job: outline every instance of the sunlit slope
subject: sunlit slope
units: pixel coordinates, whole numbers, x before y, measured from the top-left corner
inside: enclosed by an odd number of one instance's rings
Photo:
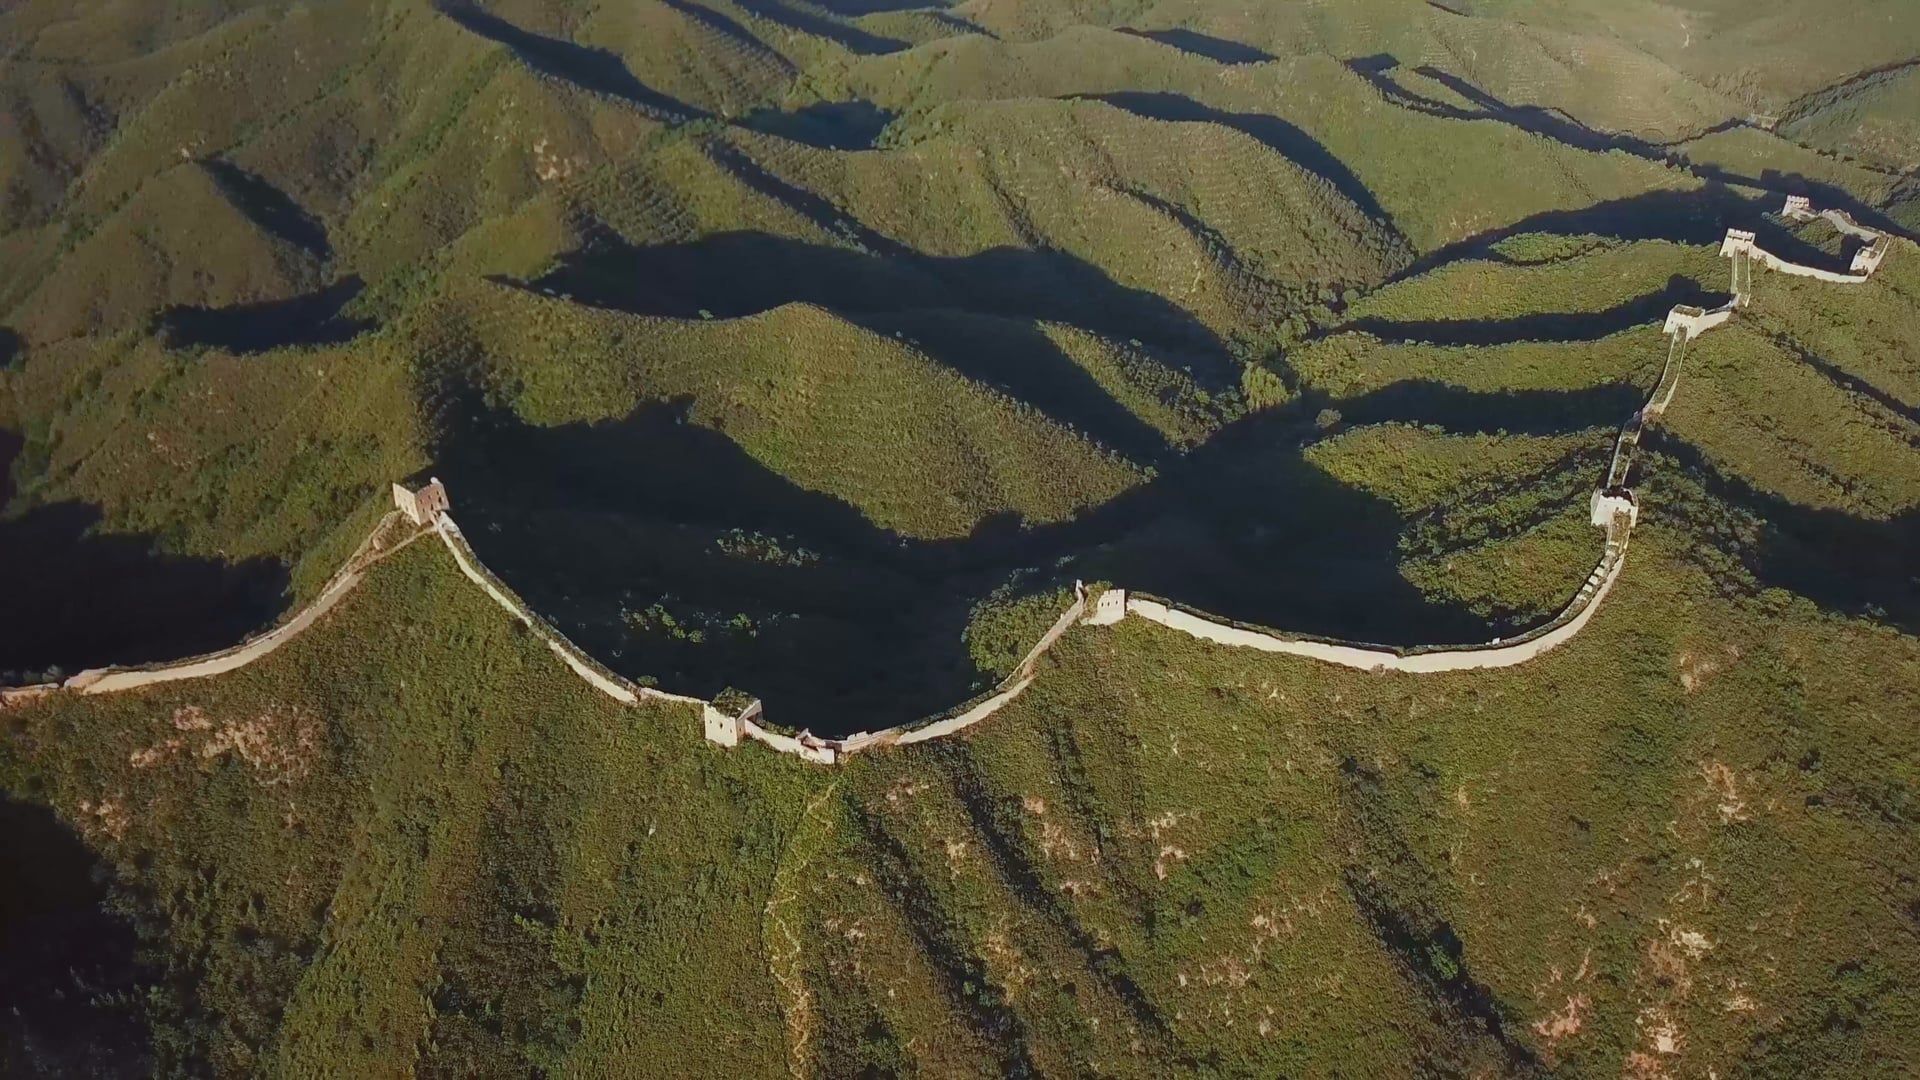
[[[23,720],[34,726],[79,722],[95,757],[3,754],[6,787],[89,808],[85,835],[158,876],[141,918],[181,947],[156,959],[153,995],[131,1008],[165,1028],[148,1049],[158,1071],[380,1072],[399,1060],[467,1075],[617,1070],[621,1062],[674,1058],[712,1076],[776,1072],[785,1053],[758,929],[768,870],[816,777],[797,764],[706,754],[686,709],[625,710],[573,679],[456,571],[446,551],[430,539],[383,566],[321,625],[258,666],[214,681],[177,684],[173,691],[77,701]],[[738,1018],[716,1042],[707,1024],[716,1014]]]
[[[989,515],[1010,512],[1034,522],[1057,521],[1111,498],[1141,478],[1135,466],[1032,408],[955,373],[901,339],[883,336],[816,306],[792,304],[749,317],[716,321],[649,319],[578,306],[501,288],[474,294],[463,315],[490,382],[503,389],[507,403],[526,421],[543,426],[620,419],[647,402],[687,401],[689,421],[720,431],[775,474],[859,508],[876,526],[916,537],[964,536]]]
[[[1521,672],[1397,679],[1203,646],[1140,621],[1070,634],[1021,702],[964,740],[859,757],[831,776],[762,752],[705,746],[689,711],[614,707],[525,637],[428,542],[384,565],[327,621],[254,669],[122,698],[59,698],[11,712],[0,776],[54,805],[101,856],[155,884],[128,901],[168,935],[152,997],[162,1065],[300,1070],[408,1058],[457,1072],[614,1069],[637,1054],[683,1058],[690,1074],[883,1068],[951,1073],[1198,1073],[1212,1059],[1289,1072],[1450,1068],[1613,1074],[1638,1056],[1719,1071],[1762,1062],[1803,1075],[1900,1075],[1916,1001],[1896,974],[1920,959],[1900,915],[1913,870],[1899,799],[1920,752],[1905,717],[1919,659],[1909,639],[1791,598],[1731,595],[1687,556],[1691,525],[1671,518],[1636,533],[1634,568],[1582,638]],[[1430,447],[1422,456],[1486,475],[1538,466],[1555,447]],[[1411,508],[1432,494],[1411,477],[1381,488]],[[738,1017],[715,1046],[713,1014]],[[135,999],[99,997],[100,1019]]]
[[[1910,172],[1920,165],[1920,64],[1911,61],[1891,69],[1861,76],[1797,101],[1778,127],[1782,134],[1809,145],[1862,160],[1875,166]]]
[[[1909,516],[1920,503],[1920,478],[1914,453],[1920,416],[1912,404],[1917,374],[1912,358],[1920,341],[1920,323],[1915,316],[1915,267],[1894,267],[1889,261],[1887,276],[1862,289],[1821,292],[1796,279],[1767,275],[1756,284],[1755,316],[1721,339],[1703,338],[1689,354],[1690,384],[1668,418],[1674,432],[1721,469],[1796,504],[1831,509],[1877,521]],[[1899,254],[1912,254],[1912,246],[1901,244]]]
[[[1519,3],[1514,0],[1464,0],[1448,6],[1477,18],[1510,21],[1523,33],[1536,34],[1545,29],[1570,32],[1585,40],[1614,38],[1661,60],[1694,81],[1765,112],[1777,112],[1791,101],[1865,72],[1912,59],[1920,44],[1920,15],[1897,0],[1882,0],[1817,9],[1789,0],[1731,4],[1713,0],[1682,0],[1676,4],[1637,0],[1622,3],[1575,0],[1547,5]]]
[[[1081,637],[1011,718],[960,745],[874,760],[852,780],[836,858],[812,889],[806,972],[820,1002],[815,1052],[830,1073],[881,1061],[942,1071],[1090,1060],[1119,1075],[1208,1055],[1278,1071],[1418,1072],[1433,1066],[1610,1074],[1640,1056],[1713,1068],[1765,1061],[1815,1073],[1878,1072],[1910,1055],[1900,1029],[1916,1005],[1891,974],[1907,961],[1863,950],[1858,926],[1878,925],[1910,951],[1882,844],[1899,831],[1864,788],[1836,780],[1835,767],[1897,784],[1916,747],[1888,725],[1911,678],[1872,678],[1867,700],[1841,708],[1867,671],[1913,672],[1911,643],[1856,626],[1826,625],[1803,606],[1775,616],[1726,599],[1655,541],[1583,643],[1530,669],[1521,695],[1503,677],[1394,681],[1192,647],[1150,628]],[[1776,664],[1822,666],[1795,707],[1778,697]],[[1845,1036],[1820,1033],[1824,1011],[1864,997],[1876,1003]],[[1821,768],[1779,763],[1781,737],[1798,753],[1820,746]],[[954,1026],[996,1047],[986,1065]],[[1764,915],[1786,908],[1804,912],[1792,927]]]
[[[371,520],[388,482],[426,465],[427,426],[420,414],[408,349],[389,341],[362,340],[343,347],[292,349],[263,355],[210,352],[183,355],[144,342],[72,342],[38,352],[33,363],[0,385],[0,426],[20,432],[20,486],[8,508],[16,515],[53,504],[74,503],[96,508],[105,532],[150,537],[174,553],[239,561],[265,557],[293,568],[295,590],[306,595],[347,555]]]
[[[320,281],[321,257],[297,232],[273,230],[271,222],[239,205],[233,190],[205,167],[190,163],[169,168],[72,246],[42,283],[21,302],[20,332],[30,340],[49,341],[97,331],[113,332],[140,328],[147,317],[166,306],[223,306],[284,298],[313,288]]]
[[[1688,190],[1695,182],[1660,165],[1623,154],[1588,152],[1497,120],[1435,115],[1392,100],[1351,67],[1325,55],[1286,56],[1267,63],[1227,65],[1128,35],[1082,27],[1039,43],[1019,45],[972,38],[940,46],[864,60],[851,76],[863,93],[899,109],[965,96],[1101,97],[1134,113],[1201,127],[1236,129],[1328,180],[1351,199],[1378,207],[1418,250],[1425,251],[1540,214],[1663,190]],[[1461,164],[1496,160],[1503,166],[1492,171]]]

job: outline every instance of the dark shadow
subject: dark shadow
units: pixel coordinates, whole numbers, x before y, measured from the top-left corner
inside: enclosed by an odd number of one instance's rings
[[[1178,94],[1159,92],[1119,92],[1095,98],[1144,117],[1165,121],[1214,123],[1242,132],[1329,183],[1370,218],[1391,224],[1391,219],[1365,184],[1318,140],[1286,120],[1262,114],[1237,114],[1215,110]]]
[[[1213,334],[1186,312],[1151,293],[1120,286],[1092,265],[1064,252],[1000,248],[961,258],[923,257],[844,219],[827,219],[864,250],[811,244],[761,233],[722,233],[685,245],[634,247],[605,234],[526,287],[579,302],[641,314],[682,318],[746,316],[798,301],[822,306],[881,333],[899,334],[961,374],[996,387],[1058,419],[1081,426],[1106,445],[1148,461],[1165,451],[1164,438],[1116,403],[1032,322],[1047,321],[1092,328],[1117,339],[1150,342],[1182,357],[1198,381],[1215,391],[1237,385],[1238,369]],[[825,218],[833,209],[823,202],[812,211]]]
[[[872,148],[881,134],[894,118],[893,114],[870,102],[856,99],[836,102],[817,102],[792,110],[772,108],[760,109],[741,118],[739,122],[743,127],[820,148],[838,150],[860,150]]]
[[[1777,208],[1771,200],[1748,199],[1722,184],[1712,183],[1691,191],[1657,191],[1594,204],[1580,209],[1541,212],[1504,227],[1488,230],[1424,255],[1394,277],[1396,281],[1416,277],[1445,263],[1470,256],[1504,261],[1504,257],[1494,249],[1501,241],[1524,234],[1575,236],[1591,235],[1619,241],[1664,240],[1694,245],[1719,244],[1729,226],[1762,230],[1766,212]],[[1774,238],[1771,232],[1761,243]]]
[[[345,316],[344,310],[364,289],[360,277],[351,275],[315,292],[283,300],[234,305],[220,308],[170,307],[156,317],[155,329],[166,346],[174,348],[209,347],[246,355],[284,347],[339,345],[375,327],[375,322]]]
[[[1275,60],[1272,54],[1243,43],[1180,28],[1149,30],[1120,27],[1119,32],[1153,41],[1227,65],[1255,64]]]
[[[1365,80],[1390,103],[1415,111],[1445,119],[1462,120],[1483,118],[1475,114],[1451,104],[1410,91],[1393,79],[1390,73],[1399,66],[1399,61],[1391,55],[1383,53],[1349,59],[1346,63],[1347,68]]]
[[[284,192],[265,179],[224,160],[211,158],[201,162],[225,194],[252,220],[266,231],[321,258],[332,255],[325,226]]]
[[[1152,293],[1119,285],[1096,267],[1064,251],[1001,247],[962,257],[922,256],[841,217],[823,200],[810,211],[865,250],[820,245],[758,232],[719,233],[692,243],[636,247],[604,234],[586,248],[562,258],[554,270],[531,284],[532,289],[569,294],[577,301],[643,315],[732,317],[762,312],[789,302],[806,302],[853,314],[947,307],[1010,317],[1073,323],[1123,339],[1135,337],[1181,350],[1225,354],[1218,339],[1186,311]]]
[[[1460,607],[1432,603],[1401,574],[1401,539],[1415,525],[1384,499],[1344,485],[1308,461],[1301,452],[1319,437],[1315,414],[1330,407],[1349,425],[1393,421],[1433,425],[1455,433],[1611,431],[1641,403],[1644,393],[1628,386],[1606,386],[1582,391],[1481,394],[1417,380],[1341,401],[1310,393],[1284,411],[1250,416],[1164,471],[1156,482],[1086,516],[1081,541],[1092,546],[1073,564],[1082,577],[1116,581],[1223,617],[1297,633],[1395,646],[1485,641],[1521,627],[1491,622]]]
[[[1509,105],[1464,79],[1427,64],[1413,69],[1419,74],[1442,84],[1480,110],[1478,114],[1467,112],[1464,116],[1496,119],[1525,131],[1543,136],[1583,150],[1602,152],[1612,149],[1623,149],[1649,156],[1656,156],[1648,145],[1637,139],[1596,131],[1560,110],[1546,107]]]
[[[1626,383],[1605,384],[1576,391],[1532,390],[1475,391],[1424,379],[1410,379],[1394,383],[1361,396],[1330,403],[1350,426],[1392,421],[1437,426],[1455,434],[1496,434],[1547,435],[1597,428],[1615,428],[1644,404],[1646,389]]]
[[[1914,558],[1920,550],[1920,510],[1911,510],[1885,521],[1868,520],[1839,510],[1806,506],[1758,488],[1742,478],[1723,471],[1695,447],[1654,429],[1650,447],[1668,460],[1654,469],[1686,479],[1671,486],[1679,499],[1659,511],[1683,520],[1696,535],[1712,537],[1718,547],[1732,546],[1733,552],[1761,586],[1783,588],[1839,613],[1873,619],[1910,634],[1920,633],[1920,565]],[[1727,528],[1727,507],[1745,519],[1746,529]],[[1686,498],[1687,487],[1695,487],[1709,499],[1705,504]]]
[[[963,701],[985,681],[958,642],[971,598],[992,588],[984,578],[951,580],[935,564],[837,499],[806,491],[761,466],[721,433],[686,422],[683,404],[652,403],[620,421],[537,429],[490,409],[471,409],[436,454],[438,472],[459,495],[458,514],[469,539],[485,561],[542,613],[599,660],[634,678],[654,677],[667,689],[709,695],[734,684],[768,700],[775,722],[833,733],[900,722]]]
[[[149,1038],[142,1013],[142,982],[150,975],[137,960],[138,941],[134,926],[108,913],[106,881],[109,872],[74,832],[48,808],[0,795],[0,911],[0,1076],[152,1076]]]
[[[4,326],[0,326],[0,372],[11,368],[25,356],[25,341],[15,332]]]
[[[532,33],[475,6],[470,0],[436,0],[436,10],[471,32],[504,45],[536,72],[671,118],[689,118],[701,115],[700,111],[646,86],[637,78],[618,55],[610,51]]]
[[[1767,168],[1755,176],[1692,161],[1680,146],[1592,128],[1557,108],[1526,105],[1511,105],[1458,76],[1427,64],[1413,70],[1445,86],[1473,107],[1466,108],[1415,93],[1394,80],[1390,73],[1400,65],[1392,55],[1379,54],[1348,61],[1348,67],[1365,79],[1394,104],[1440,118],[1455,120],[1493,120],[1588,152],[1620,151],[1653,161],[1680,166],[1711,183],[1761,189],[1776,193],[1808,195],[1820,209],[1843,209],[1862,224],[1911,239],[1914,235],[1878,208],[1864,202],[1841,187],[1794,173]],[[1689,137],[1694,139],[1748,125],[1744,119],[1722,122]],[[1777,200],[1765,209],[1778,209]]]
[[[733,684],[765,698],[772,720],[829,735],[899,723],[947,709],[995,680],[974,666],[960,638],[974,604],[1014,577],[1038,588],[1080,577],[1118,581],[1234,618],[1306,633],[1395,644],[1486,640],[1507,630],[1458,607],[1432,603],[1401,576],[1399,543],[1410,523],[1387,501],[1341,484],[1301,453],[1320,433],[1314,414],[1329,405],[1352,417],[1404,419],[1477,431],[1608,430],[1639,403],[1633,388],[1481,395],[1416,383],[1335,403],[1310,394],[1294,407],[1242,420],[1190,455],[1169,460],[1157,478],[1070,522],[1037,527],[1004,515],[983,521],[964,539],[919,541],[880,528],[836,498],[801,489],[748,456],[724,434],[689,422],[683,403],[649,402],[623,420],[539,429],[467,397],[447,410],[450,420],[435,455],[471,541],[488,564],[594,656],[632,677],[652,676],[669,689],[706,695]]]
[[[737,0],[738,6],[749,13],[795,31],[826,39],[858,55],[881,55],[901,51],[909,47],[907,42],[870,33],[825,15],[817,14],[803,6],[786,3],[782,0]]]
[[[1858,238],[1839,233],[1823,221],[1797,226],[1773,216],[1764,216],[1749,222],[1747,227],[1755,233],[1756,243],[1766,251],[1790,262],[1840,273],[1849,272],[1852,253],[1864,245]],[[1820,235],[1823,231],[1828,235],[1824,246],[1807,240],[1807,235]]]
[[[14,463],[20,458],[24,449],[24,439],[16,433],[0,427],[0,512],[4,512],[14,493],[12,475]]]
[[[1866,397],[1881,407],[1911,424],[1920,426],[1920,410],[1863,378],[1809,351],[1786,335],[1769,333],[1769,340],[1780,349],[1793,355],[1825,377],[1840,389]]]
[[[1673,306],[1685,304],[1712,308],[1723,302],[1726,294],[1711,292],[1689,277],[1674,274],[1665,288],[1635,298],[1601,312],[1543,313],[1501,320],[1441,320],[1398,322],[1373,318],[1359,319],[1339,327],[1336,332],[1360,331],[1386,341],[1418,342],[1446,346],[1489,346],[1531,341],[1593,341],[1649,323],[1659,323]]]
[[[38,506],[21,514],[0,517],[0,597],[6,597],[6,614],[0,621],[0,685],[38,681],[51,667],[69,675],[84,667],[182,658],[233,644],[271,620],[283,606],[288,583],[286,568],[268,559],[232,563],[159,553],[150,535],[96,533],[101,511],[76,501]],[[18,436],[0,430],[0,493],[11,494],[6,478],[23,442]]]
[[[795,70],[790,61],[768,45],[743,24],[709,6],[689,0],[661,0],[670,8],[730,40],[742,48],[769,58],[789,74]]]
[[[915,254],[911,249],[872,230],[819,194],[790,182],[768,170],[755,159],[737,147],[718,140],[708,140],[701,145],[711,161],[746,187],[798,213],[823,232],[840,238],[847,244],[865,254],[905,258]]]
[[[1164,436],[1117,402],[1031,321],[948,310],[925,309],[858,317],[862,325],[888,336],[900,336],[945,365],[1028,403],[1055,419],[1084,430],[1104,444],[1138,461],[1154,461],[1168,451]],[[1237,373],[1225,358],[1194,357],[1195,376],[1211,392],[1220,393],[1237,383]]]
[[[1764,189],[1782,194],[1806,195],[1817,210],[1836,209],[1845,211],[1860,224],[1909,239],[1916,239],[1916,234],[1880,209],[1865,202],[1843,188],[1798,173],[1769,168],[1754,174],[1744,174],[1714,165],[1686,160],[1687,167],[1698,176],[1726,184]],[[1773,200],[1776,211],[1780,200]]]
[[[951,0],[808,0],[810,6],[817,7],[837,17],[852,19],[874,14],[908,11],[938,11],[950,6]]]

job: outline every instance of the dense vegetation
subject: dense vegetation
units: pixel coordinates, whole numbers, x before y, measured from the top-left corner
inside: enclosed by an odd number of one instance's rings
[[[571,676],[425,543],[392,558],[311,633],[238,673],[118,696],[52,696],[0,710],[0,1073],[11,1075],[1355,1075],[1904,1076],[1920,1071],[1920,577],[1920,94],[1920,10],[1901,3],[1305,3],[801,0],[339,0],[0,6],[0,684],[218,647],[311,597],[377,518],[390,480],[438,474],[475,549],[541,612],[619,672],[688,693],[752,692],[775,724],[837,734],[937,712],[1003,678],[1082,578],[1164,595],[1249,623],[1392,644],[1482,640],[1532,626],[1565,604],[1600,550],[1585,505],[1616,430],[1659,374],[1665,309],[1725,298],[1719,234],[1732,224],[1799,258],[1844,263],[1842,237],[1772,215],[1789,191],[1900,234],[1883,270],[1864,287],[1760,276],[1753,306],[1691,347],[1674,405],[1643,442],[1642,521],[1622,583],[1576,642],[1522,669],[1440,677],[1381,676],[1204,646],[1138,620],[1069,633],[1020,702],[965,738],[859,756],[836,771],[703,743],[686,707],[620,708]]]

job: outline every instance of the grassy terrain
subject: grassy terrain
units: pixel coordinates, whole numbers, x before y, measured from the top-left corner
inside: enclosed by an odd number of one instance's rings
[[[20,1],[0,11],[0,683],[221,647],[311,597],[380,514],[390,481],[439,475],[477,552],[541,612],[615,671],[677,692],[760,696],[771,723],[833,735],[942,711],[1004,678],[1081,581],[1112,583],[1287,631],[1406,645],[1510,636],[1559,611],[1601,554],[1586,499],[1665,359],[1664,311],[1725,299],[1724,228],[1753,228],[1794,258],[1843,259],[1837,233],[1771,218],[1788,192],[1909,234],[1920,222],[1912,93],[1920,20],[1897,0],[1232,5],[1215,0],[975,0],[919,8],[877,0]],[[1689,348],[1672,408],[1646,434],[1634,481],[1642,512],[1622,582],[1577,641],[1521,669],[1437,677],[1384,676],[1206,646],[1140,620],[1068,634],[1018,703],[964,738],[864,755],[833,771],[704,743],[687,708],[621,708],[576,679],[423,542],[388,561],[312,632],[241,672],[112,697],[56,696],[0,712],[0,1071],[9,1075],[1204,1075],[1905,1076],[1917,1072],[1920,708],[1920,251],[1902,237],[1870,284],[1843,287],[1761,273],[1752,306]]]
[[[1074,634],[1016,709],[964,741],[863,758],[829,775],[756,751],[703,748],[685,710],[623,710],[594,696],[459,578],[437,545],[420,545],[385,567],[321,629],[242,675],[110,699],[60,699],[8,713],[4,763],[10,789],[52,805],[117,872],[115,909],[152,937],[126,964],[151,991],[97,1000],[95,1014],[133,1009],[151,1019],[154,1067],[287,1072],[411,1059],[434,1071],[603,1073],[644,1053],[696,1074],[778,1070],[786,1060],[823,1071],[1206,1073],[1229,1062],[1287,1071],[1493,1069],[1526,1072],[1769,1068],[1797,1075],[1897,1075],[1910,1065],[1914,950],[1904,836],[1920,753],[1906,724],[1919,660],[1910,638],[1775,594],[1729,599],[1658,523],[1636,545],[1636,570],[1581,641],[1524,671],[1431,679],[1378,677],[1199,646],[1142,623]]]

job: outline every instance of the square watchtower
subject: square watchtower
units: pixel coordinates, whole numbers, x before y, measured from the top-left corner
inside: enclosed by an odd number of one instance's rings
[[[440,514],[449,509],[450,504],[445,487],[437,478],[432,478],[427,484],[416,490],[397,483],[391,486],[395,506],[416,525],[429,525],[436,521]]]

